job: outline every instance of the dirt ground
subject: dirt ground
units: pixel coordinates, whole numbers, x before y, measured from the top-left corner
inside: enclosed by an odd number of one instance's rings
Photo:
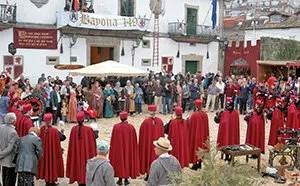
[[[111,134],[113,126],[120,121],[119,118],[115,118],[105,119],[101,119],[97,121],[97,125],[99,130],[99,137],[96,141],[105,140],[110,142]],[[218,129],[218,125],[214,121],[215,112],[208,112],[209,118],[210,134],[210,138],[213,145],[215,145],[217,137]],[[62,142],[62,146],[65,150],[64,155],[64,162],[66,167],[66,159],[68,147],[68,140],[71,128],[75,125],[67,123],[56,127],[60,129],[65,129],[65,134],[68,139]],[[133,117],[129,116],[129,123],[134,125],[138,134],[139,129],[140,125],[145,118],[149,116],[148,112],[143,112],[145,113],[141,115],[137,115]],[[245,116],[240,116],[240,136],[241,138],[240,142],[243,143],[245,142],[246,130],[247,125],[243,118]],[[266,154],[262,154],[261,167],[261,171],[264,171],[267,165],[269,156],[268,148],[266,148]],[[132,186],[140,186],[145,185],[143,178],[146,176],[142,175],[138,178],[130,181]],[[70,185],[67,178],[63,178],[58,181],[59,185],[64,186]],[[159,113],[158,117],[161,117],[165,124],[171,119],[171,115],[160,115]],[[270,123],[266,123],[266,136],[265,140],[267,145],[269,135]],[[246,163],[245,157],[236,158],[237,163]],[[273,183],[273,179],[269,178],[268,177],[266,185],[277,185]],[[249,164],[254,167],[256,167],[257,161],[250,159]],[[37,180],[36,183],[37,186],[44,186],[43,180]],[[190,169],[186,168],[185,172],[191,171]],[[143,109],[146,110],[146,108],[144,105]],[[76,183],[71,185],[77,185]]]

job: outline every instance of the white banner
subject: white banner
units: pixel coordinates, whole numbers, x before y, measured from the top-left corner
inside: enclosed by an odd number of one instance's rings
[[[66,26],[76,27],[81,28],[86,28],[104,30],[133,30],[146,31],[148,27],[149,21],[149,20],[144,17],[128,17],[120,16],[102,15],[93,13],[79,12],[71,11],[73,12],[68,12],[62,11],[64,12],[58,12],[56,13],[57,19],[57,28],[60,28]]]

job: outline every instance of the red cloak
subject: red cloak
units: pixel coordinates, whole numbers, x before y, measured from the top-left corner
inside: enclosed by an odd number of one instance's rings
[[[206,112],[202,111],[198,111],[193,113],[190,119],[190,134],[189,139],[190,155],[190,159],[191,163],[195,164],[198,160],[197,152],[199,147],[202,149],[208,149],[208,146],[207,148],[206,143],[209,138],[209,121]]]
[[[124,178],[128,178],[130,177],[134,179],[135,178],[140,175],[139,174],[139,160],[138,147],[136,131],[133,125],[130,124],[126,122],[120,122],[122,123],[115,124],[113,128],[110,145],[110,151],[109,156],[110,162],[112,166],[114,169],[115,177]]]
[[[13,105],[8,107],[8,112],[14,112],[14,114],[16,110],[18,110],[16,106]]]
[[[247,129],[246,140],[246,144],[250,144],[256,147],[261,149],[262,153],[266,152],[265,151],[265,121],[263,115],[264,114],[258,115],[257,112],[254,112],[252,116],[250,116]]]
[[[284,113],[282,112],[277,108],[273,111],[272,116],[270,130],[269,140],[268,145],[274,146],[275,145],[278,143],[278,129],[284,127]]]
[[[155,118],[150,117],[146,119],[145,119],[141,125],[139,131],[139,148],[140,168],[140,172],[141,174],[145,174],[145,173],[149,174],[150,170],[151,163],[156,159],[157,159],[157,155],[155,153],[154,148],[153,141],[157,140],[161,137],[164,137],[164,126],[163,121],[159,118],[155,117]]]
[[[60,138],[59,130],[49,125],[47,129],[46,126],[42,126],[40,130],[40,137],[42,141],[42,146],[43,154],[40,160],[39,159],[38,169],[37,176],[36,174],[37,179],[45,179],[45,182],[52,183],[56,182],[58,179],[58,177],[64,177],[64,168]]]
[[[35,126],[33,124],[33,123],[30,117],[31,116],[25,115],[24,115],[19,123],[15,123],[19,125],[16,125],[16,130],[18,134],[19,137],[22,137],[27,135],[29,131],[30,128]]]
[[[16,109],[14,112],[16,116],[16,122],[15,126],[20,126],[20,122],[22,121],[23,115],[23,114],[20,110]]]
[[[227,110],[224,110],[221,115],[219,127],[218,129],[217,146],[218,147],[226,146],[231,145],[236,145],[240,144],[240,129],[239,118],[239,114],[237,110],[234,110],[231,112]]]
[[[299,128],[298,123],[298,111],[296,105],[293,103],[289,106],[288,111],[286,125],[287,129],[288,128],[298,129]]]
[[[96,139],[93,131],[91,127],[85,126],[81,126],[77,125],[72,128],[70,135],[68,150],[67,160],[66,177],[70,178],[69,183],[71,184],[77,181],[79,185],[80,184],[85,184],[86,182],[86,166],[87,160],[92,158],[96,156],[97,153],[96,148]],[[80,137],[79,134],[79,128],[80,130]]]
[[[173,150],[171,151],[170,152],[171,155],[175,156],[180,163],[181,167],[188,167],[189,165],[190,160],[189,151],[189,131],[187,127],[187,123],[185,119],[175,119],[171,120],[168,136],[168,140],[169,139],[172,146],[173,146]]]

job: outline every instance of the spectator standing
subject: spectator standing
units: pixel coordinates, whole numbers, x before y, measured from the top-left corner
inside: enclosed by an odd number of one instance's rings
[[[50,95],[50,99],[52,108],[52,112],[53,118],[52,123],[54,126],[57,122],[58,117],[62,114],[60,114],[61,112],[61,97],[59,91],[59,86],[57,83],[54,87],[54,88]]]
[[[248,105],[250,109],[253,109],[253,104],[254,98],[253,100],[254,94],[254,90],[256,86],[256,78],[253,77],[250,82],[249,85],[250,91],[250,95],[248,101]]]
[[[23,99],[30,95],[31,95],[31,91],[30,86],[27,85],[24,90],[21,94],[20,100],[21,99]]]
[[[67,121],[75,123],[76,121],[77,123],[76,116],[76,115],[78,111],[77,105],[76,94],[75,90],[76,86],[76,84],[73,84],[72,86],[72,90],[70,92],[70,101],[68,106],[68,110]]]
[[[21,75],[18,81],[19,87],[20,88],[24,91],[26,84],[25,83],[25,79],[23,75]]]
[[[239,88],[240,92],[239,99],[240,108],[239,109],[240,115],[245,114],[246,110],[246,107],[249,94],[250,90],[250,88],[249,87],[246,79],[243,79],[242,84]]]
[[[38,137],[40,133],[39,129],[35,127],[30,128],[30,129],[28,134],[20,139],[18,144],[17,151],[18,155],[16,161],[16,166],[15,170],[18,174],[18,186],[34,186],[34,176],[37,172],[38,162],[39,160],[42,156],[42,142],[40,138]]]
[[[109,151],[109,144],[105,141],[101,140],[97,145],[97,153],[96,157],[93,158],[88,160],[86,168],[86,185],[89,186],[100,186],[98,185],[105,186],[115,186],[114,175],[114,171],[108,159],[107,160],[107,155]]]
[[[147,86],[145,90],[145,94],[147,95],[145,95],[147,98],[147,104],[149,105],[154,104],[155,88],[154,84],[153,86],[153,81],[149,81]]]
[[[81,80],[80,86],[81,84],[82,88],[86,88],[88,85],[88,79],[85,75]]]
[[[48,113],[52,111],[50,104],[51,102],[51,95],[50,95],[53,89],[50,86],[48,81],[45,81],[44,84],[44,89],[46,93],[46,98],[45,96],[46,104],[46,113]]]
[[[198,79],[194,79],[194,81],[192,85],[190,87],[191,94],[191,98],[193,103],[196,101],[194,100],[200,99],[201,93],[201,86],[198,82]],[[192,104],[193,106],[193,110],[195,110],[195,106],[196,105]]]
[[[134,95],[135,109],[138,114],[142,114],[142,108],[143,96],[143,92],[141,88],[140,88],[138,83],[135,84]]]
[[[188,85],[187,84],[186,80],[183,81],[182,90],[182,105],[183,111],[185,111],[191,94],[190,90],[190,86]]]
[[[2,94],[0,98],[0,114],[3,125],[5,122],[5,116],[8,112],[9,102],[10,100],[8,96],[8,89],[4,89]]]
[[[219,90],[218,99],[219,103],[218,104],[220,103],[221,107],[222,110],[224,107],[224,96],[225,84],[222,80],[222,77],[219,77],[218,79],[218,83],[217,81],[216,85]]]
[[[44,73],[42,73],[40,78],[38,78],[38,83],[36,84],[40,84],[45,81],[46,81],[46,78]]]
[[[178,79],[176,87],[177,93],[177,97],[176,102],[177,100],[177,106],[183,107],[182,106],[182,88],[180,84],[180,82]]]
[[[234,93],[234,86],[233,81],[230,77],[228,80],[228,82],[225,86],[224,91],[224,95],[225,93],[226,98],[229,97],[233,97]]]
[[[215,102],[216,98],[220,91],[220,90],[216,85],[216,81],[213,81],[211,85],[208,88],[208,97],[206,107],[208,111],[210,103],[210,102],[212,103],[211,106],[211,112],[213,112],[215,107]]]
[[[6,125],[0,125],[0,166],[2,166],[2,178],[3,186],[14,186],[16,181],[16,177],[17,175],[15,172],[15,163],[14,165],[13,160],[17,154],[13,151],[14,145],[18,139],[18,135],[15,129],[16,117],[17,116],[13,113],[7,113],[5,117]]]
[[[180,164],[176,158],[168,153],[170,151],[173,149],[171,145],[169,140],[161,136],[158,140],[153,142],[155,146],[154,150],[156,155],[159,156],[151,165],[149,178],[147,183],[146,186],[150,186],[167,185],[171,184],[169,177],[170,174],[181,174],[181,169]]]
[[[171,88],[169,82],[166,82],[164,87],[163,94],[163,113],[165,116],[166,112],[166,106],[168,110],[168,114],[172,114],[172,99]]]
[[[56,76],[56,80],[55,78],[54,83],[56,85],[62,86],[63,84],[62,80],[58,77],[60,76]]]
[[[161,85],[160,80],[158,80],[156,81],[155,90],[155,95],[154,102],[157,107],[158,112],[161,112],[162,99],[164,87]]]

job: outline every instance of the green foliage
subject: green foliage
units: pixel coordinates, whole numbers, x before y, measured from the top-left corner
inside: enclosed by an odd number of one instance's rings
[[[234,167],[231,166],[220,159],[220,153],[214,148],[210,148],[210,152],[200,149],[197,153],[198,157],[203,157],[202,165],[202,169],[194,171],[188,169],[184,169],[182,176],[180,175],[172,175],[171,180],[173,184],[183,186],[221,186],[219,185],[226,186],[239,186],[237,185],[248,186],[257,185],[261,184],[260,175],[256,172],[258,171],[247,164],[238,164],[236,163]]]

